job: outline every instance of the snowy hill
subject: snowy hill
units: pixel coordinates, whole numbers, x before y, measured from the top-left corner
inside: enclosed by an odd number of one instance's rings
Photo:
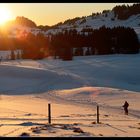
[[[140,98],[140,69],[139,65],[140,59],[140,54],[130,55],[123,55],[109,55],[74,57],[74,60],[69,62],[65,61],[51,59],[37,60],[39,61],[29,60],[17,60],[1,62],[0,67],[0,78],[1,76],[0,85],[0,122],[1,120],[0,129],[0,136],[6,137],[9,136],[20,136],[25,133],[32,137],[36,136],[41,137],[84,137],[121,136],[126,137],[130,136],[135,137],[140,135],[139,131],[140,125],[139,121],[140,117],[140,112],[139,108],[140,104],[139,100]],[[47,107],[50,102],[52,106],[52,125],[47,124],[48,120]],[[122,105],[126,99],[130,104],[128,116],[124,115]],[[100,107],[100,123],[96,124],[96,107],[97,103]]]
[[[140,76],[140,69],[139,65],[140,61],[140,54],[114,54],[110,55],[101,55],[79,56],[74,56],[72,61],[63,61],[60,59],[54,59],[50,57],[40,60],[23,59],[13,60],[2,60],[0,64],[0,137],[7,137],[11,136],[22,137],[104,137],[102,136],[109,137],[139,137],[140,135]],[[140,14],[133,15],[125,20],[119,20],[112,11],[108,11],[108,12],[92,16],[93,15],[76,19],[73,23],[71,20],[57,26],[46,31],[41,30],[36,26],[35,28],[18,24],[13,24],[8,26],[5,29],[10,37],[18,37],[30,32],[34,34],[43,33],[44,35],[53,34],[68,29],[75,29],[80,32],[84,28],[90,28],[97,29],[104,25],[111,28],[115,26],[122,26],[134,28],[140,39]],[[123,108],[124,101],[128,101],[129,105],[129,114],[125,116]],[[51,119],[52,123],[48,125],[48,103],[51,103]],[[100,120],[97,124],[97,104],[99,107],[99,116]],[[3,56],[4,51],[2,51]]]
[[[22,93],[27,92],[25,93],[44,92],[50,90],[61,89],[65,89],[78,88],[84,86],[108,87],[112,88],[116,88],[133,91],[140,91],[140,77],[139,70],[140,72],[139,63],[140,55],[138,54],[136,55],[110,55],[94,56],[74,57],[74,60],[69,62],[60,60],[47,59],[35,61],[29,60],[14,61],[4,62],[0,65],[0,76],[2,80],[0,82],[1,87],[0,88],[1,92],[8,93]],[[12,86],[15,85],[16,87]],[[8,82],[8,84],[5,83]]]
[[[71,23],[67,22],[59,25],[54,28],[51,28],[46,31],[44,31],[40,29],[37,27],[31,28],[33,27],[24,26],[19,24],[13,24],[6,27],[6,29],[11,37],[15,37],[20,34],[25,34],[30,32],[34,34],[42,33],[47,36],[49,34],[55,34],[59,32],[63,32],[65,30],[76,29],[79,33],[84,28],[90,28],[97,29],[103,26],[109,27],[111,28],[119,26],[130,27],[134,29],[138,35],[139,40],[140,38],[140,14],[133,15],[128,18],[129,19],[124,20],[120,20],[116,17],[115,16],[113,11],[110,11],[106,13],[106,16],[105,13],[104,13],[94,16],[90,15],[86,17],[82,17],[76,20],[75,22]]]
[[[75,30],[80,31],[84,28],[90,28],[97,29],[103,26],[110,27],[110,28],[120,26],[129,27],[133,28],[136,32],[138,35],[140,40],[140,14],[135,15],[131,16],[126,20],[120,20],[116,18],[118,17],[114,17],[114,13],[115,12],[111,11],[107,13],[107,18],[104,13],[93,17],[91,16],[87,16],[89,17],[82,18],[78,20],[73,24],[69,25],[70,24],[64,24],[57,27],[57,29],[51,29],[46,32],[46,34],[54,34],[58,32],[62,31],[66,29],[68,30],[71,29],[77,29]],[[84,22],[81,21],[85,20],[84,21]]]

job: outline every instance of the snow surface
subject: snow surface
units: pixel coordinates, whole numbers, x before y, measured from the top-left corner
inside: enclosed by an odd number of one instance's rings
[[[85,18],[86,20],[86,22],[82,24],[80,24],[81,20],[81,19],[77,21],[76,22],[74,25],[70,25],[66,24],[58,26],[58,29],[53,29],[53,30],[51,29],[46,32],[46,34],[53,33],[51,34],[55,34],[63,30],[64,29],[68,29],[68,30],[73,28],[74,30],[74,28],[78,31],[80,31],[84,28],[85,28],[89,27],[94,29],[98,29],[103,26],[109,27],[111,28],[120,26],[129,27],[133,28],[136,32],[138,36],[138,37],[140,41],[140,14],[130,16],[127,20],[120,20],[114,17],[114,12],[112,11],[107,13],[107,14],[109,16],[105,17],[104,14],[101,14],[92,18],[92,16],[89,16]],[[113,18],[116,20],[111,20]],[[75,25],[77,27],[74,27]]]
[[[139,65],[140,59],[140,54],[128,55],[116,54],[118,55],[106,55],[74,57],[74,61],[68,61],[54,60],[50,58],[36,61],[32,60],[24,60],[2,61],[0,65],[0,94],[0,136],[21,136],[42,137],[42,136],[49,137],[91,137],[114,136],[116,137],[121,136],[126,137],[131,136],[136,137],[140,137],[140,112],[139,108],[140,104],[139,100],[140,98],[140,69]],[[129,111],[129,116],[125,115],[122,106],[126,99],[130,104]],[[48,103],[51,103],[52,113],[52,124],[48,125],[48,110],[47,112]],[[96,124],[96,107],[98,103],[100,110],[100,123]]]

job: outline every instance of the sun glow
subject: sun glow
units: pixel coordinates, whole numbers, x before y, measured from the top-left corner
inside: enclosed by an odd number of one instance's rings
[[[5,7],[0,7],[0,25],[2,25],[6,23],[7,21],[11,19],[12,15],[11,11]]]

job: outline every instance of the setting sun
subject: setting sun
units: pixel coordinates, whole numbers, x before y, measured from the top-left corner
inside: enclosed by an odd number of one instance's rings
[[[8,21],[9,19],[10,21],[11,15],[11,11],[8,9],[4,7],[0,7],[0,25],[2,25]]]

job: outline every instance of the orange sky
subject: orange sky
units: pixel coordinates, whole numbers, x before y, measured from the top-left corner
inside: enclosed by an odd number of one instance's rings
[[[3,7],[7,8],[11,13],[10,19],[14,19],[18,16],[23,16],[28,18],[35,22],[38,25],[53,25],[59,22],[62,22],[66,20],[71,18],[85,16],[93,14],[91,13],[102,12],[103,10],[107,10],[110,9],[110,10],[116,5],[128,4],[128,3],[0,3],[0,8]],[[129,3],[129,6],[130,5],[134,4],[133,3]]]

